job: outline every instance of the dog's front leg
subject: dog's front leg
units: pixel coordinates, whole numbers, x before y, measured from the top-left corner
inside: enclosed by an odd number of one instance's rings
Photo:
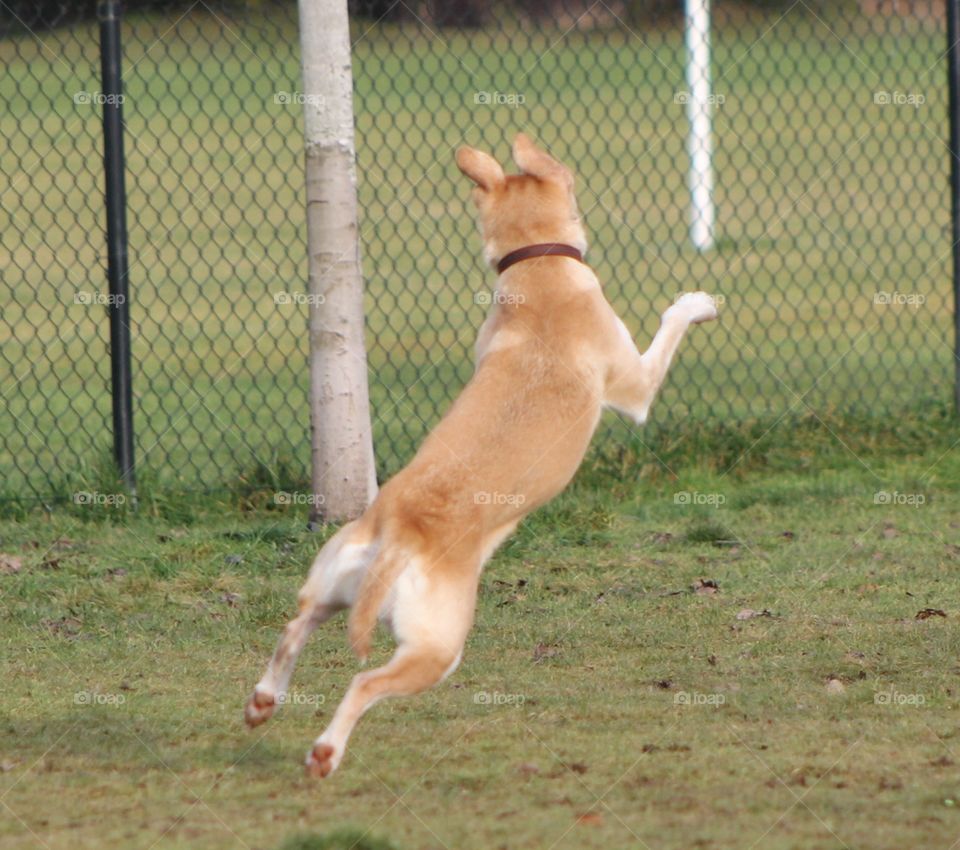
[[[686,293],[664,312],[659,329],[647,351],[640,355],[623,326],[623,339],[610,370],[603,403],[631,417],[639,424],[645,422],[651,405],[664,380],[676,350],[690,325],[716,319],[717,311],[713,298],[704,292]]]

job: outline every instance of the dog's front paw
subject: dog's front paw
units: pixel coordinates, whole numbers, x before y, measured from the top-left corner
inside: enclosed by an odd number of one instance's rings
[[[706,292],[698,291],[699,292],[686,293],[679,297],[676,301],[667,311],[667,315],[674,315],[685,320],[691,324],[697,324],[715,319],[719,316],[715,299]]]

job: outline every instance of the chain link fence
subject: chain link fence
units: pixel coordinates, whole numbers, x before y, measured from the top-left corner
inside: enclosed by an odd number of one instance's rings
[[[712,88],[717,245],[702,253],[690,244],[684,20],[678,3],[526,0],[491,7],[477,0],[436,0],[430,5],[361,0],[352,5],[359,187],[375,444],[381,476],[399,469],[472,372],[472,343],[489,303],[495,275],[483,266],[468,184],[453,165],[454,148],[467,141],[507,161],[513,134],[522,128],[577,171],[579,201],[591,239],[588,259],[642,348],[676,294],[702,288],[723,298],[722,322],[698,330],[685,344],[648,427],[673,430],[689,419],[788,421],[792,414],[844,411],[883,416],[948,401],[952,374],[949,171],[944,7],[923,1],[717,3],[713,11]],[[129,4],[122,28],[136,459],[141,487],[200,490],[267,475],[306,478],[309,463],[306,258],[302,176],[302,127],[296,7],[291,1],[217,5],[201,2]],[[110,468],[111,436],[99,50],[94,3],[0,3],[0,147],[2,154],[0,365],[0,498],[66,498]]]

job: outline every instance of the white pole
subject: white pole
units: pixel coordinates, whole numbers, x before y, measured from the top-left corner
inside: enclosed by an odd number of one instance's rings
[[[687,81],[689,92],[687,107],[689,122],[688,148],[690,159],[691,223],[691,239],[697,249],[703,251],[713,248],[715,217],[713,202],[712,141],[711,111],[712,103],[710,76],[710,17],[709,0],[686,0]]]
[[[305,129],[305,161],[308,259],[313,491],[315,495],[313,518],[334,521],[353,519],[363,512],[377,492],[372,444],[364,333],[363,284],[359,253],[350,35],[346,0],[299,0],[299,12]]]

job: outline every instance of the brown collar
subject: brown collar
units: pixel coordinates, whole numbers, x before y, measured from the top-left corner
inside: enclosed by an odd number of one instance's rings
[[[562,256],[572,258],[582,263],[583,259],[582,251],[573,246],[561,243],[545,243],[526,246],[509,253],[502,258],[497,265],[497,271],[501,274],[514,264],[532,258],[548,256]]]

